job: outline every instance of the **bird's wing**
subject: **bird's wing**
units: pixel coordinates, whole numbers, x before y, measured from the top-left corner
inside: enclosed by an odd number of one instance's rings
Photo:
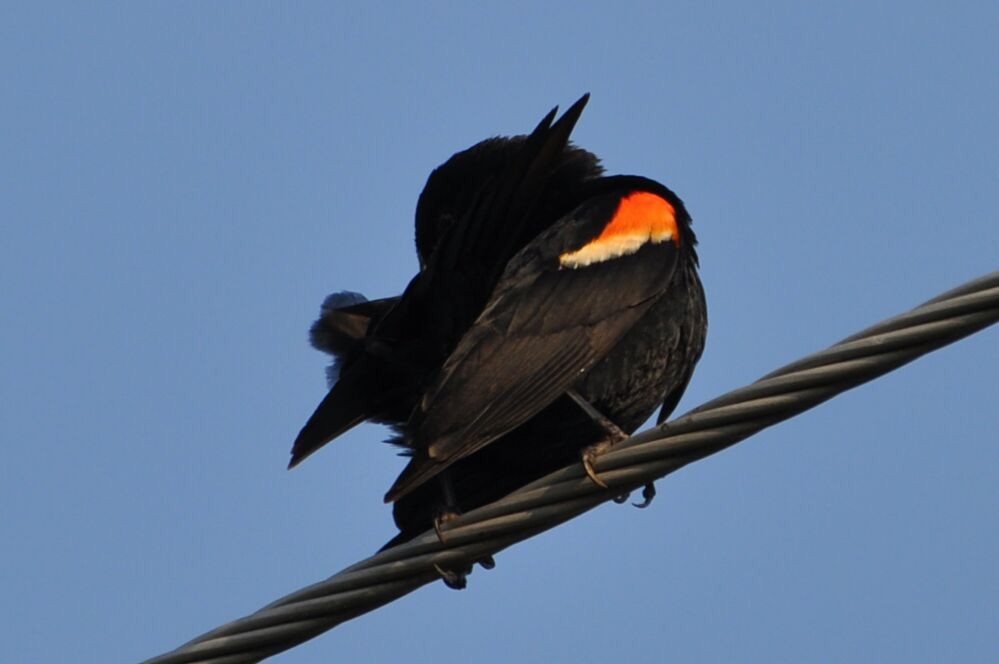
[[[677,263],[679,238],[674,207],[660,195],[640,191],[618,192],[589,200],[532,242],[512,259],[486,307],[446,362],[436,383],[424,396],[412,423],[416,455],[385,498],[391,502],[429,479],[455,461],[478,450],[527,420],[568,390],[613,347],[667,288]]]

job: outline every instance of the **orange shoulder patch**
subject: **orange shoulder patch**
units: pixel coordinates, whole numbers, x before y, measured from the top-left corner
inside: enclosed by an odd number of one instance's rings
[[[657,195],[648,192],[638,191],[625,196],[620,203],[612,218],[598,237],[577,250],[559,255],[560,267],[578,268],[637,252],[639,248],[647,243],[657,244],[669,240],[679,246],[680,241],[674,208],[669,202]]]

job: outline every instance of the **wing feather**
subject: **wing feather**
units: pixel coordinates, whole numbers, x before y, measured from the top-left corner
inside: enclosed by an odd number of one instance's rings
[[[637,253],[576,269],[558,269],[557,261],[528,247],[514,259],[493,297],[443,367],[436,385],[426,393],[414,418],[414,447],[420,450],[385,498],[391,503],[459,459],[477,451],[532,417],[568,390],[612,349],[667,288],[677,261],[677,248],[670,242],[642,247]]]

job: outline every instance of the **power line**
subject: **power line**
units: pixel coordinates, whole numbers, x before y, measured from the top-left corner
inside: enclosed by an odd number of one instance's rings
[[[946,293],[906,313],[877,324],[822,351],[792,363],[743,388],[729,392],[664,425],[636,434],[597,460],[595,467],[610,489],[601,489],[586,476],[578,463],[551,474],[498,501],[468,513],[448,524],[443,545],[433,532],[354,564],[328,579],[292,593],[250,615],[217,628],[168,653],[148,660],[145,664],[209,663],[213,664],[255,662],[298,645],[346,621],[370,611],[439,578],[435,566],[447,567],[497,552],[570,519],[626,491],[632,490],[736,443],[769,426],[789,418],[835,396],[999,321],[999,270]]]

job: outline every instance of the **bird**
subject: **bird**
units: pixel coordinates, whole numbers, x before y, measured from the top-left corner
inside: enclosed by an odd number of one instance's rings
[[[442,538],[445,524],[454,516],[496,499],[577,459],[594,482],[605,487],[592,462],[660,409],[658,421],[663,422],[676,406],[704,349],[707,313],[691,219],[682,201],[665,185],[638,175],[606,175],[597,157],[568,140],[590,96],[584,95],[557,120],[553,108],[529,135],[489,138],[453,156],[432,172],[417,202],[415,236],[419,270],[400,296],[369,301],[356,293],[342,292],[328,296],[310,333],[313,345],[335,357],[327,375],[332,387],[296,438],[289,468],[362,420],[389,424],[409,461],[386,495],[399,531],[383,548],[393,547],[433,527]],[[467,568],[440,571],[447,585],[463,587]],[[647,485],[643,507],[653,500],[654,486]]]

